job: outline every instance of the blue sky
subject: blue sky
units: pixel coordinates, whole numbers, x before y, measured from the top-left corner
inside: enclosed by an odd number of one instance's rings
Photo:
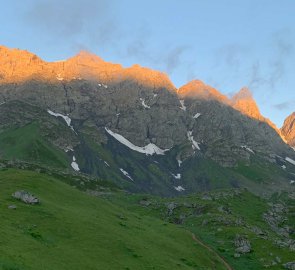
[[[216,88],[223,93],[230,95],[245,86],[250,88],[263,114],[280,126],[286,116],[295,110],[295,15],[295,0],[157,0],[142,1],[128,0],[14,0],[8,1],[0,0],[0,44],[32,51],[45,60],[50,61],[68,58],[82,49],[90,50],[107,61],[121,63],[124,67],[136,63],[168,73],[174,84],[178,87],[193,79],[200,79]]]

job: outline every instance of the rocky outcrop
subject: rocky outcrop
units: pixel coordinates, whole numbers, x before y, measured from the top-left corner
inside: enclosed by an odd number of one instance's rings
[[[265,122],[266,123],[275,130],[281,136],[280,130],[278,129],[274,123],[272,123],[269,119],[262,116],[258,107],[255,101],[251,92],[248,88],[244,87],[237,93],[233,96],[230,103],[233,108],[239,111],[243,114],[249,117],[257,120],[261,122]]]
[[[22,190],[20,191],[16,191],[16,192],[12,194],[12,197],[21,201],[27,204],[31,204],[32,205],[41,203],[40,202],[40,200],[32,194],[26,191]]]
[[[291,270],[295,270],[295,262],[288,262],[284,264],[284,268],[287,269]]]
[[[290,146],[295,147],[295,112],[292,113],[292,114],[288,116],[285,120],[282,129],[281,127],[281,132],[284,137]]]
[[[237,234],[234,241],[234,246],[236,247],[235,251],[238,253],[242,254],[251,252],[251,245],[249,240],[245,237]]]
[[[263,118],[255,101],[253,98],[252,94],[249,89],[245,87],[246,88],[243,88],[237,93],[232,97],[231,102],[232,107],[244,114],[255,119],[262,120],[263,120]]]

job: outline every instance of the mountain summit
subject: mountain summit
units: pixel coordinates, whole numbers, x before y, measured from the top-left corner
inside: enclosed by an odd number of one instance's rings
[[[202,80],[194,80],[179,88],[177,94],[182,98],[199,98],[209,100],[216,100],[224,103],[228,103],[228,100],[226,96],[222,94],[217,90],[201,81]]]
[[[281,132],[282,134],[290,145],[294,147],[295,147],[295,112],[292,113],[292,114],[288,116],[285,120],[282,129],[281,127]]]
[[[277,133],[281,136],[281,132],[280,131],[276,126],[270,119],[266,118],[261,114],[258,106],[255,100],[254,100],[252,92],[246,87],[243,87],[242,89],[233,96],[230,103],[233,108],[250,117],[259,121],[267,123],[270,126],[274,129],[275,129]]]
[[[237,93],[232,97],[231,102],[232,106],[239,111],[248,116],[259,120],[263,120],[263,118],[255,101],[251,92],[248,88],[244,87]]]

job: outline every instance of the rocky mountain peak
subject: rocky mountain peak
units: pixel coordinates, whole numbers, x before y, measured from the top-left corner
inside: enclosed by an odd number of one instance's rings
[[[231,102],[232,107],[244,114],[248,116],[259,120],[263,119],[263,116],[262,116],[256,103],[250,90],[246,87],[244,87],[237,93],[232,97]]]
[[[252,93],[247,87],[243,87],[241,90],[232,97],[230,103],[233,108],[239,111],[243,114],[249,117],[257,120],[266,123],[274,129],[275,129],[277,133],[281,136],[281,132],[280,131],[272,121],[267,118],[266,118],[261,114],[258,106],[254,98]]]
[[[294,147],[295,145],[295,112],[292,113],[292,114],[288,116],[285,120],[282,129],[281,127],[281,132],[284,137],[290,145]]]
[[[72,57],[67,60],[69,62],[74,62],[80,64],[91,65],[95,64],[97,65],[105,63],[102,58],[90,52],[85,50],[81,50],[79,53]]]
[[[153,70],[136,64],[132,66],[123,70],[122,75],[125,79],[135,81],[138,83],[150,88],[165,88],[169,90],[173,90],[176,91],[175,87],[166,73],[154,70]]]
[[[193,80],[178,89],[178,95],[182,98],[204,99],[207,100],[216,100],[223,103],[228,103],[228,98],[212,87],[206,84],[200,80]]]
[[[250,89],[246,87],[242,87],[240,91],[236,93],[232,99],[234,100],[237,99],[249,99],[253,100],[253,95]]]

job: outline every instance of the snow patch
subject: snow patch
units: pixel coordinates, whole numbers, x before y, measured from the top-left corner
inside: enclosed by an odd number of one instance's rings
[[[181,174],[179,172],[178,174],[174,175],[176,174],[172,174],[172,176],[176,179],[181,179]]]
[[[242,145],[241,148],[242,148],[254,154],[256,153],[252,150],[252,149],[245,145]]]
[[[75,151],[70,147],[68,145],[68,148],[67,146],[65,150],[64,150],[66,153],[70,151],[73,152]]]
[[[80,171],[78,164],[77,164],[75,156],[73,156],[73,162],[72,160],[71,167],[76,171]]]
[[[109,86],[102,83],[98,83],[99,88],[100,87],[103,87],[107,89],[108,87]]]
[[[285,170],[287,168],[285,167],[287,166],[283,165],[280,167]]]
[[[179,100],[181,105],[180,109],[184,111],[186,111],[186,107],[184,103],[184,100]]]
[[[197,142],[193,139],[192,132],[193,131],[188,131],[187,134],[188,140],[192,143],[192,147],[195,151],[196,149],[200,150],[200,148]]]
[[[142,98],[140,98],[141,103],[144,108],[150,109],[151,107],[146,104],[144,99]]]
[[[147,145],[143,147],[140,147],[133,144],[121,135],[111,131],[111,130],[105,127],[105,130],[113,137],[121,143],[123,144],[132,150],[148,155],[152,155],[155,154],[160,155],[164,155],[166,151],[168,151],[171,149],[165,149],[163,150],[154,144],[150,143]]]
[[[107,163],[109,162],[104,161],[105,165],[107,165],[109,167],[111,166]]]
[[[178,160],[177,158],[178,166],[181,167],[182,162],[179,158]]]
[[[184,191],[186,190],[182,187],[182,186],[178,186],[173,188],[179,192]]]
[[[2,102],[1,104],[0,102],[0,106],[5,104],[5,102]]]
[[[295,147],[291,147],[294,151],[295,151]],[[0,105],[1,105],[5,103],[5,102],[1,104]]]
[[[293,181],[292,179],[290,182],[291,185],[295,183],[294,179]]]
[[[57,117],[62,117],[65,121],[68,126],[74,131],[74,129],[72,125],[71,124],[71,118],[70,118],[67,116],[63,115],[59,113],[55,113],[52,111],[48,109],[47,112],[51,115]]]
[[[295,161],[288,157],[286,157],[285,160],[290,163],[294,165],[295,165]]]
[[[120,171],[127,177],[131,180],[134,181],[132,177],[130,176],[128,172],[121,168],[120,167]]]
[[[155,99],[158,95],[159,94],[154,94],[153,96]]]
[[[197,119],[201,114],[202,113],[197,113],[192,117],[195,119]]]

